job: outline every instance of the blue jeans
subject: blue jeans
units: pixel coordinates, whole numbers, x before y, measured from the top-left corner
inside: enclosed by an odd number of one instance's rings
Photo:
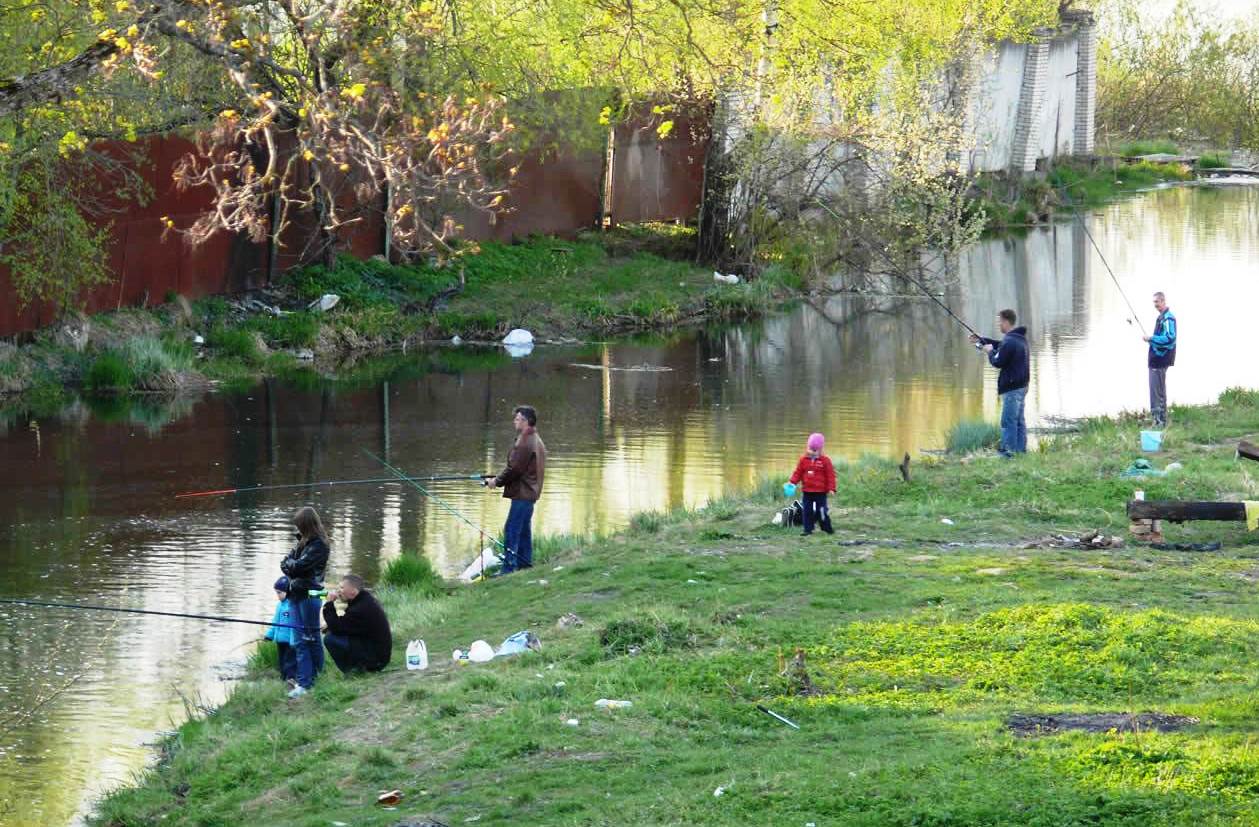
[[[313,597],[297,601],[297,624],[303,627],[298,633],[298,642],[294,645],[296,665],[296,680],[301,687],[308,689],[312,687],[316,676],[324,669],[324,652],[320,632],[322,600]]]
[[[1005,454],[1025,453],[1027,440],[1025,418],[1025,401],[1027,388],[1020,388],[1002,393],[1001,434],[1000,451]]]
[[[531,521],[535,503],[527,500],[512,499],[510,508],[504,530],[504,558],[502,573],[508,573],[520,569],[532,567]]]

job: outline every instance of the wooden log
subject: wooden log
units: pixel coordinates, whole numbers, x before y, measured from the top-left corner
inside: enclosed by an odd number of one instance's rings
[[[1197,521],[1245,521],[1246,517],[1244,504],[1240,502],[1190,501],[1155,501],[1133,500],[1127,504],[1127,513],[1130,520],[1159,519],[1174,522]]]
[[[1237,455],[1238,457],[1255,461],[1259,461],[1259,446],[1242,439],[1237,446]]]

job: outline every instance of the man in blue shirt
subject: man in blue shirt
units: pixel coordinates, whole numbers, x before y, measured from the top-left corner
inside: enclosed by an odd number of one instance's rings
[[[1178,329],[1174,314],[1168,309],[1165,296],[1162,292],[1156,292],[1153,297],[1155,309],[1159,312],[1152,335],[1143,338],[1149,343],[1148,362],[1150,397],[1150,408],[1155,427],[1162,428],[1166,426],[1167,409],[1166,372],[1175,362]]]
[[[1025,400],[1030,380],[1030,359],[1025,326],[1016,326],[1017,316],[1013,309],[1003,309],[998,313],[997,324],[1004,338],[997,340],[973,335],[969,338],[987,353],[990,364],[999,369],[998,384],[998,394],[1002,401],[1000,454],[1010,459],[1014,454],[1026,452]]]

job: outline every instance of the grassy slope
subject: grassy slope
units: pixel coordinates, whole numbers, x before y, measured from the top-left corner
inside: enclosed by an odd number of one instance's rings
[[[290,313],[278,318],[265,314],[243,315],[220,296],[194,302],[188,319],[174,305],[93,316],[91,344],[79,353],[44,331],[25,349],[0,346],[0,414],[44,413],[66,403],[63,385],[82,386],[97,397],[205,385],[199,374],[224,382],[253,382],[257,376],[282,374],[300,367],[290,350],[312,348],[320,358],[337,362],[349,353],[398,349],[406,340],[460,336],[466,340],[497,340],[512,327],[526,327],[542,338],[602,337],[610,334],[669,329],[689,321],[739,320],[759,316],[802,290],[803,281],[780,266],[769,266],[753,283],[716,285],[711,269],[695,266],[685,254],[695,231],[669,225],[652,225],[587,235],[575,241],[536,237],[519,244],[486,243],[461,261],[467,287],[430,308],[439,295],[459,282],[454,267],[396,266],[376,261],[340,260],[334,268],[310,267],[285,273],[278,286],[280,302]],[[329,314],[306,311],[307,303],[329,292],[342,299]],[[195,332],[205,336],[205,359],[198,360],[190,341]]]
[[[1100,527],[1124,533],[1123,504],[1136,486],[1152,497],[1256,496],[1249,472],[1222,441],[1259,430],[1259,394],[1229,393],[1218,408],[1175,410],[1164,459],[1184,462],[1183,474],[1135,483],[1115,476],[1135,454],[1137,423],[1100,421],[1015,463],[981,458],[919,466],[909,486],[880,461],[844,467],[835,512],[840,538],[900,540],[853,547],[768,526],[775,485],[695,511],[639,516],[630,530],[611,538],[551,540],[537,569],[431,601],[385,589],[400,649],[408,637],[426,637],[435,665],[426,673],[406,673],[398,662],[381,676],[322,679],[312,697],[290,705],[275,678],[247,681],[221,711],[184,726],[154,773],[104,802],[99,823],[113,825],[326,824],[393,825],[404,815],[430,815],[447,824],[576,824],[1117,825],[1253,823],[1259,817],[1258,682],[1250,656],[1259,640],[1253,582],[1259,577],[1259,544],[1237,524],[1199,524],[1169,529],[1173,539],[1223,539],[1227,550],[1211,554],[1159,552],[1141,546],[1106,552],[1023,549],[1011,544],[1049,532]],[[1011,711],[1151,710],[1200,716],[1203,723],[1185,733],[1015,738],[1001,724]],[[544,651],[485,665],[454,667],[443,654],[480,636],[494,643],[523,627],[541,635]],[[799,697],[800,678],[779,666],[799,646],[821,697]],[[376,792],[394,787],[408,795],[398,813],[372,805]],[[592,707],[598,697],[633,700],[633,708],[608,714]],[[759,701],[799,722],[795,732],[754,709]],[[570,610],[585,619],[584,627],[559,631],[555,619]]]

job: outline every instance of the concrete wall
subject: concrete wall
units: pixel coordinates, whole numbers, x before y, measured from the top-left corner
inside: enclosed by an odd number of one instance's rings
[[[1058,28],[1038,32],[1032,43],[999,42],[977,56],[973,62],[967,116],[972,141],[969,172],[1032,172],[1040,160],[1092,153],[1094,146],[1093,137],[1096,101],[1096,29],[1092,16],[1086,12],[1067,12]]]

